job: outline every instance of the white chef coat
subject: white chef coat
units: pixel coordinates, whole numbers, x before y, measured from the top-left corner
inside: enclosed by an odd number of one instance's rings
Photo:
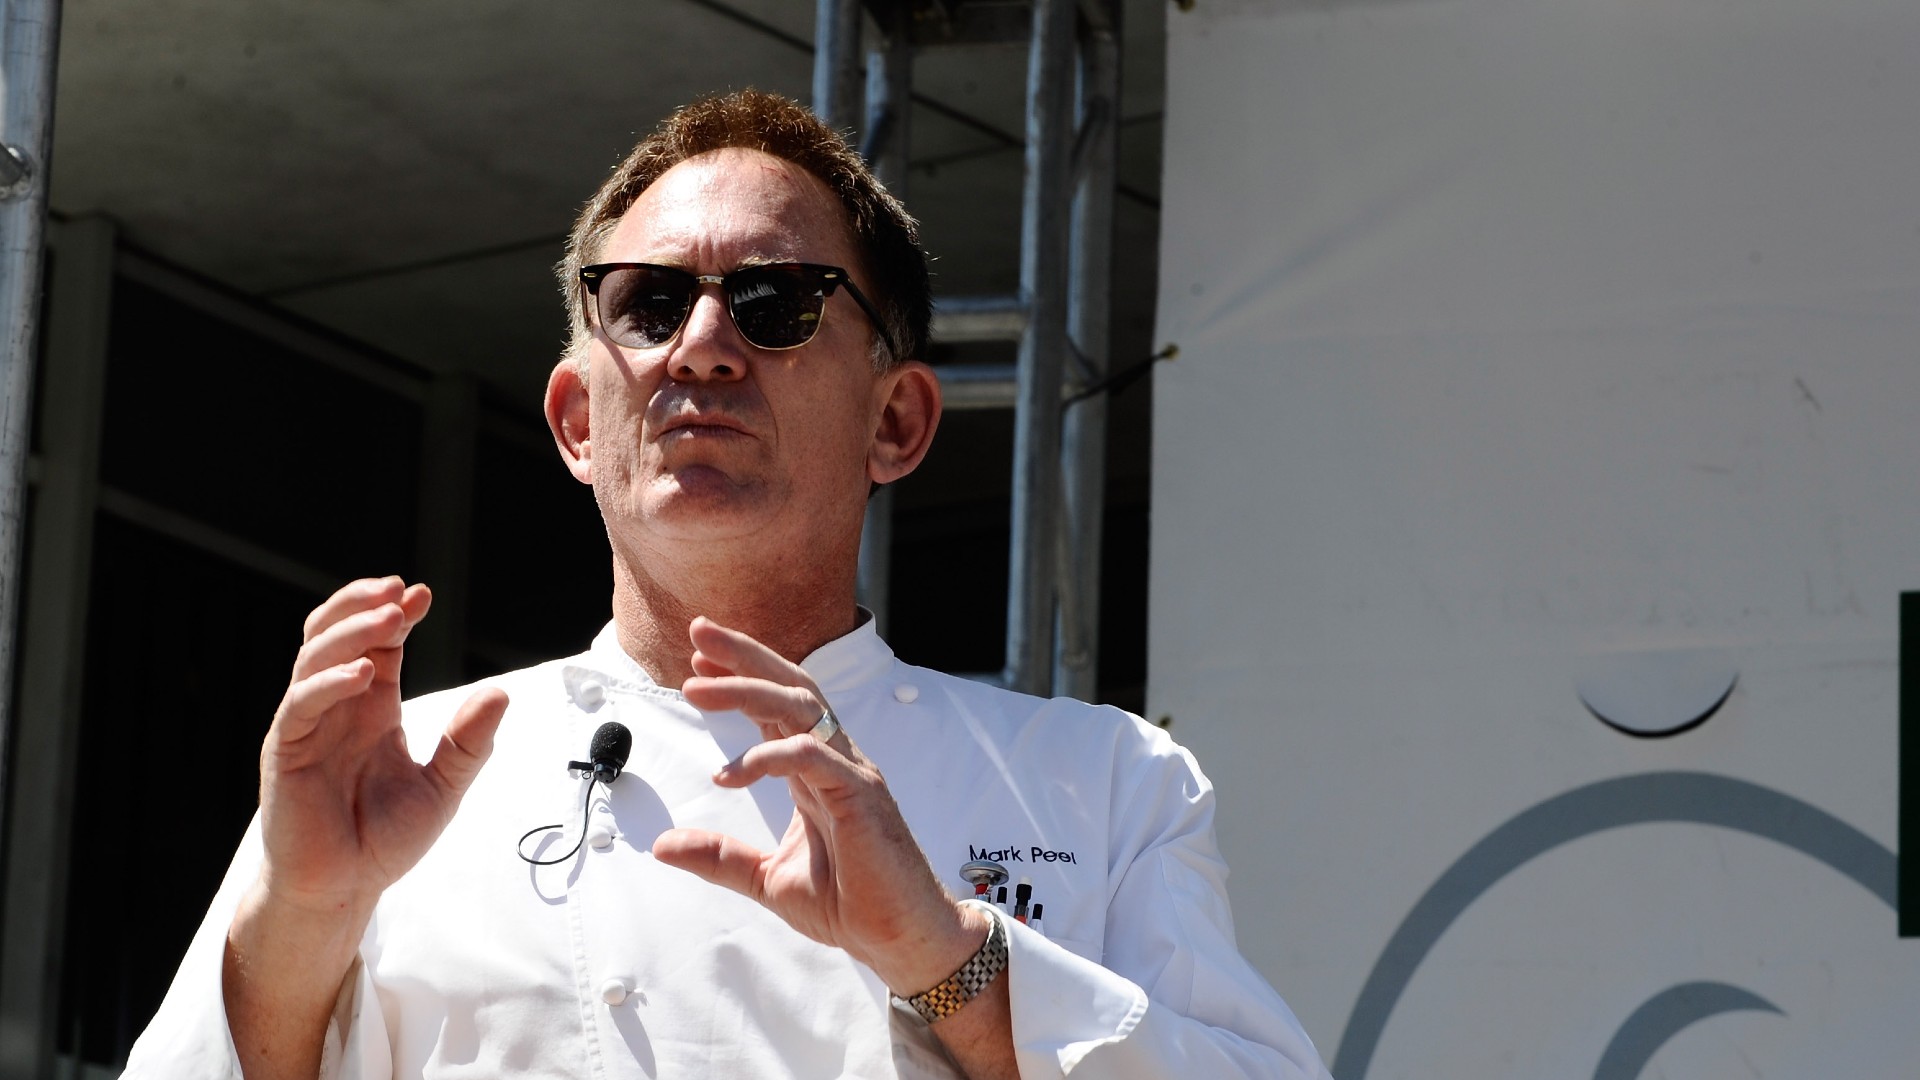
[[[653,860],[651,842],[670,826],[709,828],[770,849],[793,814],[785,783],[768,779],[743,790],[714,786],[711,773],[761,739],[740,713],[701,713],[622,652],[610,625],[584,654],[486,680],[510,695],[492,756],[439,841],[381,898],[335,1007],[323,1077],[935,1077],[956,1075],[931,1032],[859,962],[802,936],[754,902]],[[974,857],[1000,861],[1045,910],[1040,933],[1008,917],[1013,1039],[1022,1076],[1177,1077],[1326,1077],[1317,1053],[1286,1005],[1237,952],[1213,830],[1212,789],[1189,754],[1152,725],[1115,709],[1019,695],[899,662],[868,623],[812,653],[803,665],[884,776],[920,846],[956,897],[972,894],[957,870]],[[126,1077],[240,1077],[220,991],[225,930],[263,855],[256,816],[161,1008],[133,1050]],[[593,730],[611,718],[630,728],[634,741],[625,772],[609,788],[570,778],[565,762],[585,756]],[[411,751],[424,762],[468,687],[407,702],[404,722]],[[534,868],[515,855],[515,838],[545,822],[565,826],[527,844],[549,859],[581,839],[582,797],[589,791],[585,842],[573,858]]]

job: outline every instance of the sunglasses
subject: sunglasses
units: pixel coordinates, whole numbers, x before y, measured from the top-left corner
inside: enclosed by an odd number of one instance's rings
[[[579,277],[593,299],[598,325],[613,342],[633,348],[655,347],[671,341],[683,328],[701,284],[711,283],[720,286],[730,316],[744,340],[760,349],[774,351],[796,349],[812,340],[823,321],[827,299],[842,285],[868,317],[892,356],[898,356],[880,314],[841,267],[801,263],[783,263],[748,266],[723,275],[697,275],[681,268],[641,263],[605,263],[583,267]]]

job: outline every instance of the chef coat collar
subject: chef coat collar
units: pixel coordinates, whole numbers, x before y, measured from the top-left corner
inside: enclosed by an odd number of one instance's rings
[[[859,607],[859,624],[849,633],[823,644],[804,659],[801,665],[827,695],[849,690],[887,673],[894,658],[889,646],[878,636],[875,619],[869,610]],[[608,685],[643,694],[680,696],[678,690],[658,686],[642,666],[621,648],[615,625],[610,621],[596,636],[580,664],[568,665],[564,672],[571,689],[584,679],[596,676]]]
[[[819,647],[804,659],[801,665],[827,695],[849,690],[885,674],[891,667],[894,657],[889,646],[878,636],[875,619],[869,609],[858,607],[859,623],[852,631]]]

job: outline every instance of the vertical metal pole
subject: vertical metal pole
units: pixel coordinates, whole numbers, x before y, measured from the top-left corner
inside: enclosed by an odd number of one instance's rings
[[[55,68],[60,10],[59,0],[0,0],[0,195],[0,461],[0,766],[11,738],[16,619],[25,496],[25,473],[31,409],[36,321],[39,312]],[[6,790],[0,786],[0,806],[6,806]]]
[[[816,14],[815,57],[812,90],[814,112],[831,127],[846,130],[858,121],[863,92],[859,68],[860,59],[861,9],[859,0],[818,0]]]
[[[415,695],[464,683],[471,574],[472,525],[480,403],[477,384],[470,375],[443,372],[432,380],[425,395],[420,458],[415,543],[417,574],[434,591],[431,614],[409,638],[405,674],[408,692]]]
[[[32,579],[25,587],[18,712],[11,735],[12,780],[7,794],[4,934],[0,946],[0,1077],[50,1076],[61,987],[72,811],[78,777],[86,642],[114,258],[115,234],[111,221],[92,219],[68,224],[59,230],[47,313],[41,473],[30,531]]]
[[[1111,258],[1115,193],[1120,53],[1116,30],[1095,29],[1083,45],[1079,75],[1079,113],[1083,133],[1077,141],[1079,184],[1072,209],[1072,289],[1069,322],[1078,357],[1078,381],[1091,382],[1105,377],[1110,368]],[[1063,419],[1063,522],[1061,546],[1059,633],[1052,692],[1090,701],[1097,693],[1107,417],[1107,397],[1101,393],[1070,406]],[[1110,26],[1118,28],[1119,5],[1110,3]]]
[[[909,8],[902,2],[892,7],[883,45],[868,54],[866,88],[866,138],[871,145],[870,162],[880,180],[901,201],[907,198],[912,50],[908,35]],[[859,590],[862,603],[875,614],[876,630],[884,636],[888,631],[894,496],[891,485],[874,493],[868,504],[859,559]]]
[[[1035,0],[1029,64],[1020,289],[1031,314],[1020,344],[1012,493],[1009,600],[1005,680],[1014,690],[1043,695],[1050,691],[1053,655],[1054,585],[1060,481],[1061,394],[1063,362],[1067,349],[1068,224],[1070,215],[1076,6],[1072,0]]]

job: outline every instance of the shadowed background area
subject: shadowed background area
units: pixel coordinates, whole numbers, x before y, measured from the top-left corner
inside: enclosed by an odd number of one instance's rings
[[[78,432],[60,395],[37,395],[29,514],[48,471],[76,458],[98,462],[97,504],[64,552],[76,563],[62,602],[86,613],[72,701],[79,758],[106,753],[131,766],[73,782],[71,838],[32,875],[67,904],[63,929],[10,900],[4,950],[37,941],[59,970],[58,1050],[95,1068],[117,1065],[157,1003],[256,801],[256,758],[308,610],[337,583],[368,573],[455,580],[409,653],[407,680],[416,692],[580,649],[608,618],[609,554],[590,494],[561,469],[540,414],[540,395],[566,329],[553,269],[575,211],[635,140],[674,107],[698,95],[751,86],[810,99],[816,6],[796,0],[674,0],[542,7],[503,2],[340,3],[68,0],[63,9],[51,164],[49,298],[36,385],[50,392],[69,372],[46,370],[68,327],[98,316],[108,327],[96,371],[97,437]],[[922,224],[937,297],[1011,295],[1018,285],[1027,38],[925,48],[914,57],[905,199]],[[928,462],[896,492],[890,638],[906,660],[961,671],[999,670],[1004,650],[1013,417],[997,409],[949,412]],[[1123,6],[1112,348],[1116,368],[1149,356],[1157,258],[1163,11],[1157,0]],[[1141,379],[1111,394],[1099,697],[1139,710],[1144,702],[1149,381]],[[1012,342],[937,342],[927,359],[939,366],[1012,363]],[[1026,3],[972,3],[1009,26],[1027,17]],[[448,474],[472,476],[470,491],[441,482]]]

